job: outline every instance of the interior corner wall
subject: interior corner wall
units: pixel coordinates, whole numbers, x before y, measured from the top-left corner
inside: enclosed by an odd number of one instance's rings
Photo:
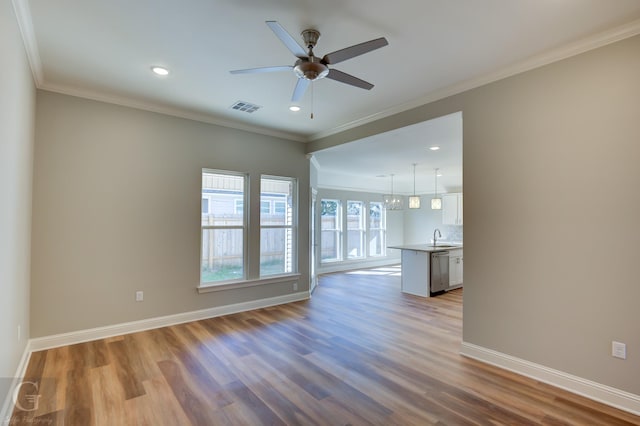
[[[464,198],[464,243],[465,265],[463,338],[466,342],[640,396],[640,290],[637,261],[640,244],[640,166],[640,36],[635,36],[356,128],[309,143],[307,153],[458,111],[463,111]],[[611,343],[614,339],[627,344],[627,360],[611,357]]]
[[[32,279],[32,338],[46,336],[288,295],[292,293],[291,283],[277,283],[199,294],[201,189],[201,174],[203,167],[249,173],[251,188],[258,188],[261,174],[298,178],[299,197],[298,232],[299,291],[309,290],[309,207],[309,168],[302,143],[45,91],[38,91],[37,97],[34,169]],[[252,232],[248,241],[251,254],[259,244],[259,232]],[[144,302],[135,302],[136,290],[144,291]]]
[[[0,344],[0,413],[11,382],[11,377],[15,375],[29,338],[30,251],[33,144],[33,135],[35,111],[35,87],[18,26],[10,1],[1,1],[0,6],[0,57],[2,61],[2,77],[0,81]]]

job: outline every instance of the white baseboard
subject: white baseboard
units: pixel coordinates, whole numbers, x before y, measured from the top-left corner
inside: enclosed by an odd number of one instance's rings
[[[469,343],[463,341],[460,352],[462,355],[520,374],[602,403],[631,413],[635,415],[640,415],[640,396],[560,371],[553,369],[499,352]]]
[[[280,296],[223,306],[159,317],[95,328],[31,339],[28,346],[31,352],[79,343],[162,327],[210,318],[252,310],[309,299],[309,291],[304,291]]]
[[[31,354],[30,342],[27,342],[15,374],[11,385],[5,399],[0,407],[0,425],[10,424],[10,417],[12,414],[14,406],[13,397],[14,389],[23,381]]]

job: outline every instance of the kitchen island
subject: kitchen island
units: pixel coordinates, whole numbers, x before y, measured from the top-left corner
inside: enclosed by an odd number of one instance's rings
[[[462,286],[462,256],[463,248],[462,244],[439,243],[434,246],[433,244],[424,244],[391,246],[387,248],[401,250],[402,275],[401,280],[401,288],[402,292],[429,298],[435,292],[451,290]],[[433,271],[431,261],[433,252],[437,254]],[[432,284],[432,273],[434,273],[437,280],[445,281]]]

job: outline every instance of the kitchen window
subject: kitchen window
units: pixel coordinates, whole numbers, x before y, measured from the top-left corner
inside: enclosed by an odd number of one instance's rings
[[[365,210],[363,201],[347,201],[347,258],[352,259],[363,258],[365,255],[365,217],[364,212]]]
[[[386,219],[385,210],[381,202],[369,202],[369,219],[368,242],[368,255],[372,257],[379,256],[386,256]]]
[[[342,226],[341,203],[339,200],[325,199],[321,199],[320,226],[321,236],[320,238],[321,262],[341,261],[342,257]]]

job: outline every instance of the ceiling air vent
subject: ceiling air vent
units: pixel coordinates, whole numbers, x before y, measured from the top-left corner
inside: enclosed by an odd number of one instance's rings
[[[230,108],[236,110],[245,112],[250,113],[252,113],[256,111],[261,108],[261,106],[249,103],[250,102],[240,101],[235,102]]]

